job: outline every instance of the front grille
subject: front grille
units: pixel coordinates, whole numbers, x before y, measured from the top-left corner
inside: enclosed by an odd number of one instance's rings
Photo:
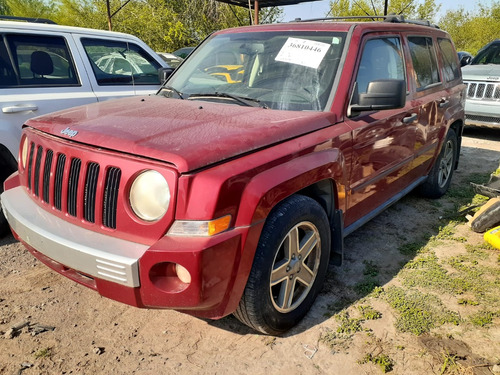
[[[101,167],[99,163],[90,160],[85,162],[79,158],[56,152],[50,149],[45,149],[31,141],[27,168],[28,180],[27,186],[34,196],[58,210],[77,218],[81,218],[91,223],[95,223],[97,209],[102,213],[102,225],[109,228],[116,229],[117,204],[121,175],[121,171],[118,167],[106,166],[104,176],[100,176]],[[100,179],[104,179],[104,183],[99,184]],[[56,163],[52,163],[55,155]],[[103,196],[102,200],[96,198]],[[101,207],[96,206],[101,202]]]
[[[487,100],[492,101],[496,101],[500,100],[500,83],[480,82],[470,82],[464,81],[467,85],[467,98],[472,99]]]

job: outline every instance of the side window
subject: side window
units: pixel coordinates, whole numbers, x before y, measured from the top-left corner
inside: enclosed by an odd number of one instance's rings
[[[18,84],[16,76],[9,57],[8,51],[2,38],[0,41],[0,87],[3,88],[10,87],[14,87]]]
[[[19,78],[17,86],[34,86],[38,87],[51,86],[67,86],[79,84],[76,74],[75,67],[64,38],[60,37],[53,37],[34,35],[7,35],[6,37],[13,59],[14,68]]]
[[[451,81],[459,77],[459,69],[457,61],[457,57],[450,40],[446,39],[438,39],[439,49],[440,47],[444,68],[444,78],[446,82]]]
[[[123,85],[160,84],[158,74],[158,70],[161,66],[156,60],[140,47],[131,43],[97,39],[83,38],[82,43],[93,69],[97,82],[100,86],[113,85]]]
[[[393,37],[372,39],[367,41],[364,47],[356,79],[358,93],[366,93],[369,82],[377,80],[392,79],[405,80],[404,62],[402,57],[401,44],[399,38]]]
[[[426,37],[408,37],[410,50],[414,71],[414,76],[418,91],[424,89],[428,86],[440,82],[439,70],[438,68],[433,45],[432,38]]]

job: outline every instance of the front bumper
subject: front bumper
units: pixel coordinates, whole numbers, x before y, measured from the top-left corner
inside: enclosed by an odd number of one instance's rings
[[[251,228],[237,228],[210,238],[186,238],[165,236],[151,246],[132,242],[92,231],[67,222],[43,209],[34,202],[23,187],[18,186],[7,190],[3,193],[0,200],[6,217],[15,235],[30,251],[37,258],[56,271],[80,283],[96,290],[103,296],[135,306],[157,308],[172,308],[211,318],[217,318],[231,313],[241,295],[241,288],[234,294],[233,285],[245,283],[251,263],[243,267],[246,271],[241,273],[241,256],[246,237]],[[180,264],[188,270],[192,280],[190,284],[183,284],[172,271],[172,264]]]

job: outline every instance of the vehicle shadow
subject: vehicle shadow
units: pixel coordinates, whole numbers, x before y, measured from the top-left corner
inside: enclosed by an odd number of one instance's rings
[[[417,250],[423,247],[437,235],[441,229],[451,222],[457,220],[465,222],[464,214],[459,213],[459,207],[469,204],[474,194],[469,182],[486,183],[490,174],[499,167],[500,155],[500,143],[498,151],[468,146],[462,146],[459,170],[455,171],[450,189],[444,197],[436,200],[421,198],[416,191],[411,193],[356,231],[345,238],[344,263],[339,267],[331,265],[322,290],[310,311],[298,326],[286,333],[283,337],[290,337],[301,333],[330,319],[337,313],[368,296],[375,288],[384,286],[395,279],[408,262],[415,258]],[[206,321],[212,326],[242,335],[256,333],[237,321],[233,316],[216,321]],[[474,144],[475,141],[500,139],[500,131],[496,132],[491,129],[466,129],[467,144]],[[335,327],[334,320],[331,327]]]

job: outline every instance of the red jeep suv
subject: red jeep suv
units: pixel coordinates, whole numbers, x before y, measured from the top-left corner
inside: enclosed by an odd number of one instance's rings
[[[35,257],[60,273],[112,299],[138,307],[174,309],[198,316],[216,319],[232,313],[244,323],[263,333],[280,334],[297,324],[311,307],[324,281],[329,262],[340,262],[343,252],[343,238],[416,187],[424,196],[438,198],[446,192],[458,161],[464,117],[464,87],[456,52],[449,35],[437,28],[393,18],[378,22],[302,22],[244,27],[217,32],[206,39],[172,75],[156,95],[91,104],[31,119],[25,123],[20,147],[18,171],[7,180],[0,200],[13,233]]]

